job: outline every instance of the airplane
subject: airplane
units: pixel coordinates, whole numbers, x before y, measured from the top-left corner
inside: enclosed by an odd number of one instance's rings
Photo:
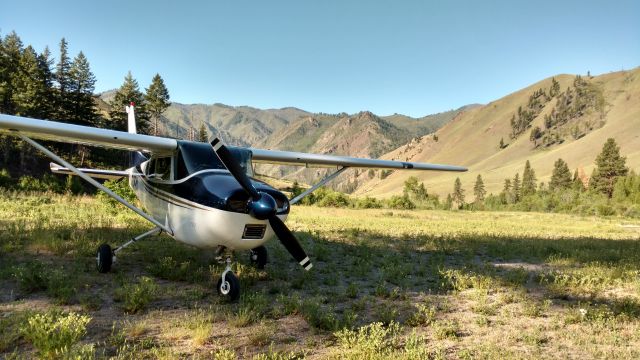
[[[198,248],[216,250],[218,257],[225,260],[226,266],[216,285],[217,292],[226,300],[235,301],[240,297],[240,282],[232,271],[233,256],[236,251],[249,251],[251,262],[260,269],[268,263],[268,255],[264,243],[275,236],[298,263],[307,271],[313,267],[312,262],[296,238],[284,223],[290,211],[290,207],[349,168],[369,168],[410,170],[467,171],[464,167],[447,165],[349,157],[231,146],[226,146],[218,137],[209,143],[138,134],[136,128],[135,107],[132,103],[124,108],[128,115],[128,132],[8,115],[0,113],[0,132],[19,137],[52,159],[50,167],[54,173],[77,175],[153,224],[153,228],[114,248],[107,244],[101,244],[96,251],[97,270],[101,273],[108,273],[116,261],[116,256],[126,247],[144,238],[164,232],[176,240]],[[33,138],[128,150],[130,167],[124,170],[78,169],[39,143]],[[254,163],[281,164],[314,167],[336,167],[335,171],[292,199],[268,184],[255,178],[253,168]],[[95,179],[115,179],[126,178],[146,212],[122,198]]]

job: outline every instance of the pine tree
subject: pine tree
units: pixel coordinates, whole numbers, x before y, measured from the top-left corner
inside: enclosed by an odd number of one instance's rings
[[[159,134],[159,122],[162,114],[170,105],[169,98],[170,100],[169,92],[165,85],[163,80],[159,74],[155,74],[150,85],[146,90],[145,98],[147,102],[147,108],[153,121],[152,132],[155,136]]]
[[[449,193],[445,201],[445,209],[449,210],[452,209],[453,205],[453,198],[451,194]]]
[[[499,148],[502,149],[506,146],[504,142],[503,138],[501,138],[499,144]]]
[[[69,106],[72,111],[68,114],[68,118],[72,123],[84,125],[96,125],[99,117],[95,107],[93,96],[96,80],[94,74],[91,72],[89,63],[82,51],[74,59],[69,71],[68,98],[68,102]]]
[[[609,138],[605,143],[601,152],[596,159],[596,167],[590,180],[589,187],[607,195],[608,197],[612,196],[616,180],[620,177],[624,176],[628,173],[628,169],[626,166],[626,157],[621,157],[618,146],[613,138]]]
[[[71,62],[68,53],[68,44],[65,38],[62,38],[60,42],[60,57],[58,63],[56,64],[55,79],[57,84],[56,101],[56,106],[54,118],[59,121],[69,121],[72,111],[72,105],[68,95],[71,80],[70,77]]]
[[[456,203],[458,208],[461,208],[464,204],[465,197],[464,193],[464,189],[462,187],[459,177],[455,179],[454,186],[454,192],[453,190],[452,200]]]
[[[521,174],[517,173],[516,174],[513,178],[513,197],[515,202],[519,202],[522,197],[522,187],[520,183],[520,175]]]
[[[560,85],[558,81],[557,82],[555,78],[552,78],[552,85],[551,85],[549,93],[550,97],[554,97],[559,94],[560,90]]]
[[[486,193],[485,187],[481,176],[482,175],[478,174],[474,187],[475,203],[479,203],[483,202],[485,197]]]
[[[136,125],[139,133],[148,134],[148,127],[149,115],[146,109],[146,105],[144,95],[140,92],[138,83],[133,77],[130,71],[129,71],[123,83],[116,93],[113,99],[110,103],[111,109],[108,114],[111,120],[109,127],[113,129],[127,131],[127,115],[125,107],[132,103],[135,105]]]
[[[520,183],[519,173],[516,173],[513,180],[513,193],[514,201],[517,202],[521,199],[521,181]]]
[[[0,78],[0,109],[2,113],[11,114],[16,114],[16,109],[13,100],[14,97],[13,93],[14,91],[13,86],[15,77],[19,75],[20,61],[23,50],[23,43],[15,31],[7,35],[2,42],[2,52],[0,57],[2,60],[5,71],[3,73],[3,78]]]
[[[535,172],[531,167],[529,160],[527,160],[525,164],[522,181],[522,186],[521,193],[522,197],[534,194],[536,191],[537,186],[536,183],[537,179],[536,178]]]
[[[45,47],[44,51],[38,55],[38,66],[40,70],[40,79],[42,88],[46,89],[42,105],[43,113],[44,113],[43,118],[52,118],[55,108],[55,92],[53,86],[54,77],[52,69],[54,61],[51,57],[50,51],[48,47]]]
[[[12,77],[12,101],[15,107],[15,114],[20,116],[33,117],[42,117],[40,105],[40,97],[47,91],[40,88],[40,77],[36,51],[31,46],[27,46],[23,51],[20,58],[18,70]]]
[[[208,143],[209,139],[208,133],[205,125],[204,122],[202,122],[199,129],[198,136],[198,141]]]
[[[571,173],[566,162],[560,158],[554,163],[554,168],[552,172],[552,176],[548,186],[550,190],[562,189],[566,189],[570,187],[572,181],[571,177]]]
[[[513,203],[513,195],[511,190],[512,188],[511,184],[511,180],[507,178],[504,182],[504,186],[502,191],[500,195],[501,203],[506,204]]]

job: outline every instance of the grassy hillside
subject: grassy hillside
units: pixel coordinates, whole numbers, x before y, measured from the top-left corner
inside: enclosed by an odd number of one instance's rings
[[[530,139],[528,130],[514,140],[510,138],[512,131],[510,120],[520,107],[526,108],[530,97],[540,88],[549,89],[552,83],[551,77],[491,103],[464,111],[436,132],[437,141],[431,136],[424,136],[385,155],[383,158],[426,162],[456,164],[466,166],[471,170],[466,173],[410,172],[395,172],[382,181],[378,175],[371,178],[365,174],[360,175],[357,194],[384,197],[401,192],[403,182],[410,176],[418,176],[425,184],[430,192],[444,196],[452,190],[455,177],[460,177],[469,200],[473,198],[472,187],[477,175],[482,175],[488,192],[498,193],[502,188],[504,178],[512,178],[516,172],[522,173],[526,160],[530,160],[532,166],[535,170],[539,181],[548,182],[554,161],[562,157],[572,169],[582,169],[587,175],[591,173],[595,159],[607,138],[614,137],[620,146],[622,154],[627,157],[627,165],[634,169],[640,169],[640,68],[628,71],[616,72],[588,78],[589,82],[601,90],[606,103],[602,117],[599,112],[589,111],[575,119],[569,124],[592,124],[593,129],[575,138],[566,134],[570,128],[553,129],[560,133],[565,132],[561,143],[555,143],[548,146],[536,146]],[[548,102],[530,124],[545,129],[544,119],[558,104],[559,99],[555,98]],[[559,75],[555,77],[563,91],[573,85],[575,75]],[[501,138],[508,145],[501,150],[499,145]]]

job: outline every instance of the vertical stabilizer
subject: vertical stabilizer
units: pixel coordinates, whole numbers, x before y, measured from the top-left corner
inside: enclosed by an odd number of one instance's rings
[[[128,132],[133,134],[137,134],[136,126],[134,109],[135,103],[131,102],[130,106],[126,106],[125,108],[128,115]]]
[[[134,102],[131,102],[130,105],[125,107],[126,111],[128,115],[128,132],[132,134],[136,134],[137,133],[134,108],[135,106]],[[139,151],[131,151],[129,154],[129,166],[134,167],[149,159],[141,152]]]

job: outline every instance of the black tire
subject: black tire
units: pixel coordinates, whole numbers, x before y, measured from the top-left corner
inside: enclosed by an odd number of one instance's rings
[[[267,250],[265,246],[260,246],[250,250],[250,262],[259,269],[264,269],[266,265],[268,262],[268,254]]]
[[[110,272],[113,261],[113,252],[111,248],[108,244],[103,244],[98,247],[97,253],[97,270],[101,273],[105,273]]]
[[[219,279],[216,287],[218,294],[226,300],[230,302],[234,302],[239,298],[240,294],[240,284],[238,278],[230,271],[225,274],[225,281],[227,286],[223,289],[222,278]]]

